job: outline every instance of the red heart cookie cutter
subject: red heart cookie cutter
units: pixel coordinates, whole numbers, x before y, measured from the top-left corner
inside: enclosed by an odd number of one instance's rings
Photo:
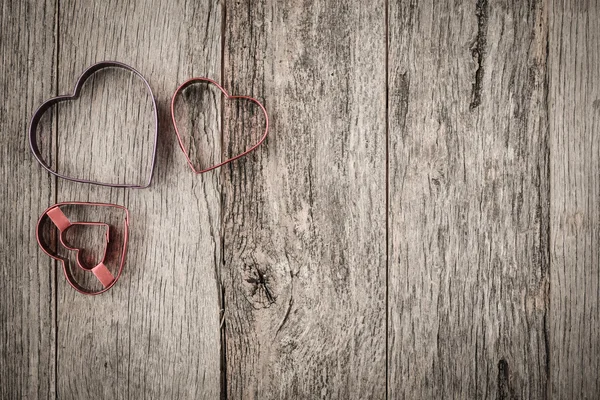
[[[121,275],[125,260],[128,240],[129,212],[127,208],[119,205],[107,203],[73,202],[62,202],[54,205],[45,210],[39,218],[36,228],[36,239],[41,249],[52,258],[61,262],[64,274],[67,281],[74,289],[83,294],[92,295],[97,295],[105,292],[111,288],[117,281]],[[110,226],[102,222],[97,222],[79,221],[73,222],[62,212],[61,207],[70,205],[87,206],[114,207],[125,211],[125,225],[123,236],[123,248],[121,255],[119,267],[115,277],[106,266],[105,262],[107,255],[108,244],[110,240]],[[66,259],[53,252],[41,239],[40,229],[45,216],[47,216],[60,232],[58,237],[61,244],[67,249],[76,252],[77,265],[83,270],[92,272],[102,285],[103,289],[95,291],[87,289],[80,285],[69,270]],[[96,226],[105,227],[105,244],[102,259],[98,264],[91,268],[85,265],[81,257],[81,249],[72,246],[67,243],[63,236],[67,230],[76,225],[83,226]]]
[[[264,106],[255,98],[247,96],[230,95],[222,86],[212,79],[206,78],[191,78],[179,86],[172,97],[171,106],[171,115],[173,124],[178,140],[180,147],[184,154],[189,165],[195,174],[201,174],[220,167],[244,156],[251,152],[261,145],[268,135],[269,121],[267,112]],[[195,168],[183,143],[183,141],[177,125],[174,109],[175,107],[175,102],[179,94],[188,87],[199,82],[206,82],[215,86],[220,90],[228,101],[233,100],[246,100],[256,104],[263,112],[265,119],[265,129],[263,135],[257,143],[245,151],[220,163],[199,171]]]

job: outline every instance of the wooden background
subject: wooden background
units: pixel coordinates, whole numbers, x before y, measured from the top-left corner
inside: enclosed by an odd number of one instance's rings
[[[600,397],[600,243],[600,4],[597,0],[341,1],[146,1],[4,0],[0,12],[0,93],[2,223],[0,227],[0,398],[313,399],[525,398],[592,399]],[[143,190],[110,189],[57,180],[37,165],[28,148],[25,129],[34,110],[45,98],[70,92],[77,75],[94,62],[112,59],[131,64],[148,78],[157,98],[160,118],[157,166],[151,188]],[[44,153],[56,168],[88,176],[137,179],[149,150],[147,139],[149,97],[127,73],[105,72],[92,81],[79,104],[56,111],[43,135]],[[262,99],[271,116],[270,137],[255,154],[214,172],[195,177],[187,166],[170,122],[169,100],[176,87],[191,76],[209,76],[232,92]],[[50,204],[70,200],[115,202],[131,209],[131,245],[122,279],[108,293],[95,298],[79,295],[67,285],[57,264],[39,250],[33,232],[38,217]],[[215,96],[211,111],[205,102],[188,108],[188,123],[204,117],[197,157],[209,163],[251,143],[251,124],[227,110],[221,122]]]

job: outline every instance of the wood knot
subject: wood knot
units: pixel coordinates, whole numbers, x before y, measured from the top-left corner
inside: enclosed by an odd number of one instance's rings
[[[269,308],[271,305],[276,303],[276,296],[273,291],[271,283],[271,275],[265,270],[256,265],[250,265],[245,268],[245,281],[247,284],[247,289],[248,297],[254,305],[260,308]]]

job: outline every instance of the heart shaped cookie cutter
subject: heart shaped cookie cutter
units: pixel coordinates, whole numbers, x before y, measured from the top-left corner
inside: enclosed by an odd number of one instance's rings
[[[50,173],[60,178],[81,183],[86,183],[110,187],[143,189],[150,186],[155,166],[156,152],[158,137],[158,120],[157,105],[151,88],[147,80],[137,70],[130,66],[120,62],[114,61],[104,61],[95,64],[86,69],[81,75],[76,82],[73,94],[54,97],[44,102],[35,112],[30,122],[29,129],[29,142],[31,151],[38,162]],[[124,69],[136,75],[144,84],[151,95],[154,119],[154,140],[151,163],[148,173],[148,178],[145,184],[135,184],[125,183],[123,184],[102,182],[74,177],[68,176],[58,172],[51,168],[43,158],[38,146],[37,139],[37,132],[39,123],[44,113],[53,106],[61,102],[72,101],[78,99],[83,85],[87,79],[97,72],[106,68],[117,68]]]
[[[75,202],[62,202],[54,205],[45,210],[40,217],[37,223],[36,230],[36,239],[41,249],[52,258],[62,263],[63,272],[68,283],[77,291],[83,294],[90,295],[97,295],[105,292],[111,288],[117,281],[120,277],[124,266],[127,249],[129,225],[129,210],[123,206],[107,203]],[[102,222],[95,222],[79,221],[73,222],[62,212],[61,207],[70,205],[87,206],[112,207],[120,209],[125,212],[125,220],[123,238],[123,248],[121,254],[119,267],[116,275],[113,275],[105,265],[107,254],[108,244],[110,240],[110,225]],[[105,243],[104,250],[101,261],[93,267],[87,267],[81,258],[81,252],[79,248],[69,245],[63,236],[68,229],[76,225],[83,226],[99,226],[105,228]],[[42,241],[40,232],[43,220],[46,215],[59,231],[59,240],[63,247],[69,250],[76,252],[76,259],[78,267],[85,271],[91,271],[104,288],[96,291],[87,289],[78,283],[68,267],[67,263],[67,259],[55,253]]]
[[[171,113],[172,121],[178,140],[180,147],[183,152],[190,167],[195,174],[201,174],[218,168],[242,157],[253,151],[263,143],[268,134],[269,124],[269,120],[267,112],[264,106],[256,99],[249,96],[235,95],[231,95],[219,84],[215,81],[208,78],[196,77],[188,80],[179,86],[172,97],[171,106]],[[175,103],[177,98],[182,91],[193,84],[201,83],[204,82],[214,85],[222,92],[226,100],[246,100],[256,104],[260,108],[264,115],[265,119],[265,128],[262,136],[257,143],[245,151],[222,162],[202,170],[197,170],[193,164],[186,149],[177,125],[175,114]]]

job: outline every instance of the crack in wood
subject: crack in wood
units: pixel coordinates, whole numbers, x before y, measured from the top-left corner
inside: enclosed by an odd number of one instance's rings
[[[498,399],[503,400],[507,399],[511,399],[514,397],[511,394],[509,383],[509,368],[508,363],[505,359],[501,359],[498,364]]]
[[[275,334],[275,338],[277,336],[284,326],[288,320],[290,313],[294,303],[293,295],[294,294],[290,295],[290,298],[286,312]]]
[[[275,337],[278,337],[277,336],[284,326],[288,320],[290,313],[294,303],[293,290],[294,277],[298,274],[294,274],[290,269],[290,276],[291,280],[290,285],[290,298],[289,300],[287,309],[285,314],[277,330],[276,329]],[[287,254],[286,252],[286,256],[287,258]]]
[[[478,22],[478,28],[477,35],[471,48],[472,55],[478,64],[472,88],[472,92],[470,108],[472,110],[478,107],[481,102],[481,98],[482,82],[484,74],[484,66],[486,50],[488,25],[488,0],[478,0],[476,6],[476,14]]]
[[[220,369],[221,375],[220,396],[221,400],[227,399],[227,357],[226,334],[225,309],[225,289],[224,285],[221,285],[221,294],[220,292],[221,300],[221,310],[220,332],[221,352]]]

